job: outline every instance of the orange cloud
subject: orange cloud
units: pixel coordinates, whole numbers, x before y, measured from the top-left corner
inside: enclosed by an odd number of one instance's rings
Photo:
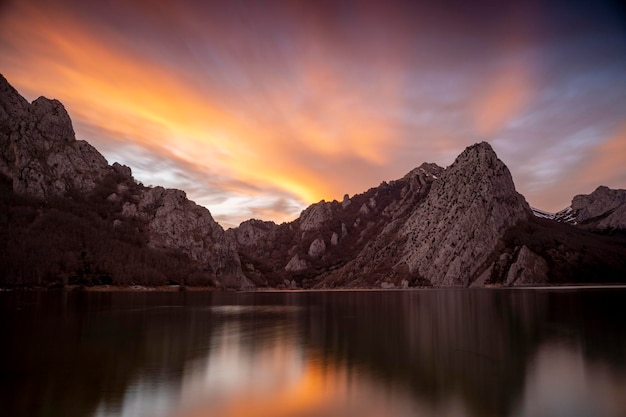
[[[542,209],[555,212],[563,209],[568,206],[575,195],[592,193],[598,186],[602,185],[612,188],[623,188],[626,183],[626,124],[623,123],[605,138],[593,138],[593,142],[584,148],[584,155],[572,165],[572,169],[562,171],[557,163],[552,167],[556,171],[548,179],[554,181],[557,187],[543,187],[533,192],[525,193],[532,206],[534,200],[541,203],[536,206]],[[555,155],[568,151],[559,150]]]
[[[561,42],[532,39],[544,33],[532,24],[544,9],[538,5],[489,7],[488,14],[466,12],[408,2],[368,2],[343,9],[327,2],[244,2],[234,8],[222,2],[162,2],[158,5],[114,0],[103,6],[96,2],[18,0],[6,2],[0,14],[0,71],[20,92],[32,99],[41,94],[62,101],[74,120],[78,138],[90,141],[110,158],[125,158],[131,148],[138,154],[121,161],[135,168],[133,161],[141,164],[139,180],[156,185],[165,175],[154,174],[146,161],[156,160],[170,178],[185,176],[184,187],[193,184],[192,200],[200,194],[210,203],[223,204],[218,215],[234,223],[238,214],[225,211],[239,203],[259,202],[234,210],[285,219],[296,211],[292,207],[360,192],[382,181],[398,178],[425,160],[448,165],[464,146],[483,139],[502,141],[504,149],[526,149],[509,162],[514,173],[520,164],[550,166],[545,147],[556,148],[588,125],[598,132],[619,120],[623,95],[602,93],[610,85],[619,92],[621,60],[607,67],[605,61],[615,55]],[[608,149],[597,172],[623,172]],[[289,213],[280,216],[272,201],[289,200]],[[528,174],[526,180],[540,182],[544,189],[557,181]],[[211,200],[202,185],[219,195]],[[508,12],[498,19],[489,18],[497,12]],[[562,186],[552,194],[568,192]],[[174,179],[165,185],[178,187]],[[535,66],[533,56],[542,60]],[[618,138],[613,145],[620,151]]]
[[[6,18],[3,23],[2,35],[10,41],[19,52],[10,62],[5,75],[19,90],[36,91],[44,85],[45,95],[61,99],[72,116],[87,124],[123,133],[125,137],[155,152],[178,159],[198,171],[215,172],[264,186],[271,186],[288,192],[309,203],[352,191],[348,177],[337,179],[330,170],[330,161],[347,157],[378,166],[388,162],[387,149],[392,142],[384,120],[372,117],[368,102],[384,100],[393,105],[393,89],[378,97],[358,92],[348,74],[341,74],[313,61],[306,63],[304,86],[266,80],[274,89],[267,88],[266,94],[238,101],[220,94],[220,85],[198,88],[185,81],[184,73],[166,67],[125,47],[111,34],[92,31],[71,15],[25,5],[16,7],[15,18]],[[252,59],[250,73],[261,72]],[[268,118],[259,117],[270,108]]]
[[[478,133],[485,137],[491,137],[502,128],[516,115],[522,112],[525,108],[529,101],[529,96],[532,86],[526,70],[523,64],[519,63],[511,67],[501,70],[487,84],[484,92],[479,93],[473,109],[475,128]]]
[[[577,174],[578,182],[586,184],[591,187],[601,185],[605,185],[611,187],[623,188],[626,183],[626,122],[616,129],[612,135],[602,142],[592,151],[589,161],[581,171]]]

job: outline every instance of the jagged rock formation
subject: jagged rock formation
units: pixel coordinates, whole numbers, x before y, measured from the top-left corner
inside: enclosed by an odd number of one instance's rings
[[[570,216],[576,224],[591,229],[599,230],[622,229],[626,229],[626,190],[620,189],[611,189],[605,186],[601,186],[588,195],[577,195],[572,200]]]
[[[540,256],[533,252],[525,246],[522,246],[517,255],[517,259],[511,265],[508,271],[505,284],[509,286],[514,285],[518,286],[523,285],[540,284],[548,282],[548,266],[547,261]]]
[[[522,196],[516,192],[508,169],[497,157],[490,146],[484,142],[466,149],[449,168],[424,176],[424,166],[410,173],[415,179],[413,192],[407,191],[419,204],[409,205],[410,210],[396,212],[389,223],[366,245],[356,258],[328,277],[326,281],[337,280],[340,275],[355,276],[364,271],[371,276],[377,276],[381,287],[402,286],[404,280],[411,285],[467,286],[484,270],[485,264],[497,247],[504,231],[530,216],[530,209]],[[405,208],[406,200],[397,200],[396,206]]]
[[[488,283],[500,283],[506,286],[516,286],[541,285],[550,282],[548,263],[543,257],[535,253],[524,245],[520,247],[516,247],[513,253],[505,252],[501,253],[497,260],[490,265],[471,285],[473,287],[481,287]]]
[[[111,167],[99,152],[85,141],[76,140],[70,118],[60,102],[40,97],[30,105],[0,74],[0,173],[3,180],[16,196],[34,197],[42,208],[44,216],[68,205],[68,197],[84,206],[83,211],[98,210],[97,216],[88,221],[109,233],[109,222],[112,235],[119,234],[119,230],[131,229],[139,251],[144,240],[150,248],[168,252],[174,263],[181,262],[177,254],[188,256],[191,262],[196,284],[211,284],[239,288],[249,288],[252,284],[243,274],[235,243],[213,219],[208,210],[188,200],[183,191],[144,187],[133,180],[130,168],[114,163]],[[71,269],[86,262],[59,260],[59,265],[48,266],[58,272],[44,271],[29,274],[35,276],[24,278],[8,258],[7,263],[19,276],[1,278],[14,282],[41,281],[42,276],[47,280],[55,280],[55,274],[73,274],[78,272]],[[110,275],[113,268],[102,253],[89,254],[84,248],[81,256],[95,258],[99,275]],[[26,236],[29,232],[30,224],[23,224],[11,235]],[[167,280],[163,273],[155,273],[159,280]],[[103,193],[101,206],[93,207]],[[76,237],[68,237],[67,241],[76,242]]]
[[[533,209],[533,213],[538,217],[550,219],[560,222],[578,226],[584,229],[599,231],[626,230],[626,190],[620,189],[611,189],[605,186],[600,186],[595,191],[588,195],[578,195],[574,197],[570,206],[554,214],[542,211],[537,209]]]
[[[495,248],[504,231],[530,216],[530,208],[522,196],[516,192],[509,170],[497,157],[491,146],[484,142],[466,149],[434,184],[425,202],[410,217],[400,231],[400,236],[407,237],[402,259],[407,264],[410,271],[415,271],[435,285],[450,286],[468,286]]]
[[[232,239],[226,236],[222,228],[214,220],[208,210],[187,199],[186,194],[180,190],[157,187],[142,190],[135,202],[126,202],[123,206],[123,214],[129,217],[135,217],[145,221],[147,225],[147,241],[152,247],[178,250],[189,255],[191,259],[205,266],[208,272],[224,285],[235,288],[251,288],[252,284],[243,274],[235,243]]]
[[[85,141],[76,140],[70,118],[62,104],[56,100],[51,100],[41,97],[30,104],[0,75],[0,147],[0,172],[12,180],[13,190],[18,193],[28,194],[44,199],[53,196],[60,196],[70,191],[87,192],[93,190],[95,186],[111,169],[102,155]]]

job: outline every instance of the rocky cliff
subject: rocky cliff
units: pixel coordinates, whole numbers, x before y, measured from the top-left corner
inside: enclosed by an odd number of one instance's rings
[[[361,270],[377,277],[377,284],[383,287],[404,287],[416,285],[455,286],[468,286],[484,271],[487,262],[500,243],[505,231],[531,216],[530,208],[521,195],[516,192],[508,169],[497,157],[490,145],[484,142],[467,148],[452,165],[433,178],[429,187],[418,190],[416,198],[418,203],[388,225],[364,247],[357,257],[325,280],[337,280],[342,274],[357,276]]]
[[[489,144],[484,142],[467,148],[434,184],[424,203],[409,218],[398,234],[406,239],[401,260],[406,263],[410,272],[415,272],[436,286],[467,286],[484,267],[484,263],[495,249],[505,231],[531,216],[531,210],[525,200],[515,189],[509,170],[497,156]]]
[[[187,199],[186,194],[180,190],[155,187],[141,190],[134,201],[126,201],[122,207],[122,214],[127,217],[141,219],[146,225],[147,243],[153,247],[165,249],[173,249],[183,252],[203,266],[205,270],[211,274],[219,284],[238,289],[251,288],[252,284],[243,274],[235,242],[225,234],[220,225],[215,222],[208,210]]]
[[[60,102],[42,97],[29,104],[0,74],[0,171],[4,184],[17,196],[35,198],[33,202],[19,203],[38,206],[41,214],[27,221],[4,224],[3,232],[10,234],[16,248],[28,240],[34,225],[49,217],[58,217],[57,211],[67,211],[78,203],[84,212],[95,214],[86,221],[104,234],[111,233],[110,245],[119,245],[120,230],[131,230],[140,252],[143,241],[150,248],[167,252],[174,264],[180,263],[177,253],[186,256],[192,267],[184,269],[195,276],[194,283],[241,288],[247,288],[252,285],[243,274],[235,243],[214,220],[208,210],[188,200],[184,192],[160,187],[147,188],[133,180],[130,168],[114,163],[111,167],[99,152],[85,141],[76,140],[70,118]],[[120,270],[107,255],[87,244],[89,237],[68,236],[63,241],[84,246],[78,256],[82,261],[67,260],[61,255],[57,265],[49,265],[40,272],[32,271],[25,275],[12,259],[4,259],[5,269],[13,271],[13,276],[2,276],[4,281],[17,282],[56,280],[55,276],[84,274],[86,259],[92,257],[90,269],[97,267],[98,275],[112,276],[114,281]],[[19,200],[8,195],[7,210],[19,211],[13,204]],[[167,282],[167,277],[155,272],[161,281]],[[73,217],[65,222],[84,221]],[[57,239],[51,236],[42,235],[42,239]],[[59,233],[64,234],[64,227],[59,227]],[[184,275],[175,281],[185,281]],[[144,269],[151,266],[142,264]]]
[[[572,222],[580,226],[588,229],[604,231],[616,229],[621,229],[626,230],[626,190],[620,189],[611,189],[605,186],[601,186],[588,195],[578,195],[573,198],[571,205],[566,211]]]
[[[62,104],[56,100],[51,100],[41,97],[29,104],[0,74],[0,172],[12,180],[12,187],[15,192],[31,195],[45,199],[54,196],[60,196],[70,191],[89,192],[110,170],[105,158],[94,148],[85,141],[76,140],[70,118]]]

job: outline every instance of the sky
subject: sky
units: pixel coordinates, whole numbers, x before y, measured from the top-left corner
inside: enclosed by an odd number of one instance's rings
[[[424,161],[448,167],[467,145],[486,140],[510,169],[517,189],[533,207],[554,212],[567,207],[574,195],[590,193],[599,185],[626,189],[626,7],[620,1],[460,1],[274,1],[156,1],[0,0],[0,72],[28,101],[43,96],[60,100],[71,115],[77,138],[89,141],[112,163],[116,161],[130,166],[136,179],[147,185],[184,189],[189,198],[208,208],[222,227],[232,227],[249,218],[280,222],[293,220],[311,203],[342,198],[401,177]]]

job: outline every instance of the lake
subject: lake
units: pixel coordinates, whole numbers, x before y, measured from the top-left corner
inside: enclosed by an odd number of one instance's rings
[[[2,353],[0,360],[0,414],[8,416],[178,417],[341,416],[379,417],[400,416],[553,417],[626,416],[626,288],[598,289],[440,289],[397,291],[279,292],[224,293],[216,292],[109,292],[0,292],[0,323]]]

